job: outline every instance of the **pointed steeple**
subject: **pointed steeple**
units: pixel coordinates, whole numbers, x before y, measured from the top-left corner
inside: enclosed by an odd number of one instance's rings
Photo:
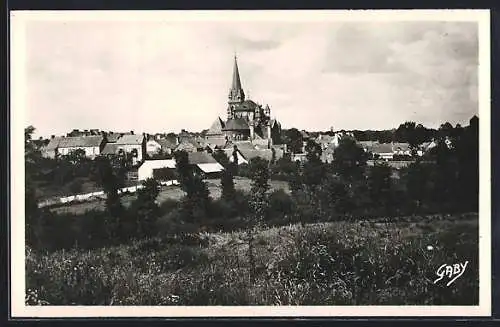
[[[239,102],[243,102],[245,99],[245,95],[241,85],[241,83],[237,61],[237,57],[235,54],[234,59],[234,63],[232,81],[231,88],[229,94],[229,102],[232,103]]]

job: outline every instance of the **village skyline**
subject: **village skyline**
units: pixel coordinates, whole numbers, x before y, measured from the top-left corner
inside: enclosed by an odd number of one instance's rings
[[[477,24],[464,22],[296,22],[264,22],[257,24],[249,22],[173,22],[81,21],[68,19],[55,21],[34,21],[26,23],[26,83],[27,101],[26,124],[36,127],[35,136],[63,135],[74,129],[95,129],[123,132],[152,133],[189,131],[198,132],[208,128],[216,116],[224,117],[227,105],[227,94],[230,87],[233,55],[237,53],[243,89],[249,98],[260,104],[270,106],[273,118],[279,119],[283,129],[295,128],[310,131],[345,130],[384,130],[396,128],[406,121],[414,121],[430,128],[437,128],[445,122],[465,125],[472,116],[478,115],[477,92],[478,41]]]

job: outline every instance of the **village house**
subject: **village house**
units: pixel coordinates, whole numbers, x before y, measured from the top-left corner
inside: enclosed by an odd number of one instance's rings
[[[67,155],[74,151],[79,150],[84,151],[86,157],[93,159],[100,154],[103,149],[105,144],[105,140],[103,136],[76,136],[72,137],[52,137],[48,144],[46,145],[42,151],[42,156],[50,158],[55,158],[59,156]]]
[[[247,164],[248,164],[248,162],[243,155],[239,149],[230,148],[226,148],[222,150],[225,153],[229,160],[229,162],[234,163],[234,151],[236,151],[237,161],[238,165]]]
[[[291,161],[295,162],[304,163],[307,161],[306,153],[293,153],[291,157]]]
[[[143,161],[146,151],[146,139],[144,135],[124,134],[117,138],[115,142],[108,142],[103,149],[102,154],[107,155],[115,155],[117,154],[132,155],[132,162],[134,165],[142,161]]]
[[[163,160],[145,160],[138,169],[138,179],[140,182],[149,178],[154,178],[160,180],[173,180],[175,176],[176,163],[175,159],[167,159]],[[211,155],[201,152],[192,152],[188,154],[188,162],[195,170],[199,174],[206,178],[219,178],[221,173],[224,169],[222,165],[215,160]]]
[[[400,142],[396,142],[392,143],[394,154],[394,155],[399,156],[412,156],[412,152],[409,144],[408,143]]]
[[[174,151],[185,151],[189,153],[198,151],[199,147],[198,143],[193,140],[189,140],[185,139],[179,143],[176,147]]]
[[[161,152],[162,152],[165,154],[172,154],[177,147],[178,146],[177,141],[177,139],[173,139],[169,138],[165,137],[167,138],[161,138],[157,140],[157,141],[161,148]]]
[[[318,136],[314,141],[319,144],[322,150],[321,159],[324,163],[329,163],[333,162],[334,155],[335,149],[339,146],[341,139],[346,138],[350,138],[354,139],[354,135],[349,132],[337,132],[333,135],[323,134],[318,135]]]
[[[223,150],[229,158],[231,162],[234,160],[232,154],[236,146],[238,153],[238,164],[248,163],[251,159],[255,157],[259,157],[269,161],[271,161],[273,157],[273,151],[274,153],[274,159],[277,160],[283,157],[285,152],[284,149],[286,147],[279,145],[274,145],[269,148],[265,146],[260,146],[248,141],[243,141],[241,142],[229,142]]]
[[[146,160],[142,163],[138,169],[138,180],[143,181],[149,178],[154,178],[161,181],[164,180],[171,180],[175,179],[175,175],[176,163],[174,159],[165,159],[163,160]]]
[[[161,144],[155,138],[149,137],[146,143],[146,153],[151,156],[152,155],[154,155],[160,153],[162,148]]]
[[[57,155],[57,150],[60,138],[63,138],[56,136],[52,135],[51,138],[47,144],[41,148],[41,151],[42,157],[54,159]]]
[[[359,145],[367,152],[371,153],[375,159],[389,160],[393,160],[399,156],[411,157],[412,153],[410,147],[408,143],[395,142],[389,143],[382,143],[369,141],[367,142],[358,142]]]
[[[197,172],[201,174],[205,178],[219,178],[221,173],[225,168],[219,163],[218,163],[212,155],[202,152],[193,152],[188,154],[188,161],[190,165],[194,166]]]

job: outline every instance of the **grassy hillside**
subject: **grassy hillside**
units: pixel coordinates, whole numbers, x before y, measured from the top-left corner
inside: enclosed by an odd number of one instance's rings
[[[284,226],[259,230],[255,238],[257,278],[250,280],[245,232],[198,234],[157,238],[133,242],[129,245],[86,251],[61,251],[49,254],[34,253],[28,248],[26,265],[27,273],[28,303],[32,304],[42,300],[49,304],[154,305],[368,305],[385,304],[396,305],[407,304],[426,305],[451,304],[472,305],[478,303],[478,214],[450,216],[433,216],[401,218],[394,222],[375,221],[339,222]],[[433,285],[437,268],[445,263],[452,264],[469,260],[466,272],[448,288],[445,280]]]

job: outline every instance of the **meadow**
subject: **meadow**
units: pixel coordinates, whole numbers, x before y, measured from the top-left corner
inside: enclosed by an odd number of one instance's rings
[[[89,210],[105,210],[105,201],[100,199],[95,199],[94,201],[75,203],[54,207],[51,210],[56,213],[66,214],[69,213],[77,215],[82,214]],[[179,186],[163,186],[156,201],[161,204],[167,200],[179,201],[185,194]],[[219,198],[221,194],[220,179],[210,179],[206,181],[211,197],[215,199]],[[235,189],[240,190],[245,192],[249,192],[251,187],[251,180],[244,177],[234,177]],[[289,193],[289,187],[287,182],[275,180],[270,180],[269,183],[272,190],[282,189]],[[133,194],[126,194],[121,197],[123,205],[128,207],[137,196]]]
[[[50,253],[26,249],[27,304],[76,305],[395,305],[478,305],[478,214],[457,214],[400,217],[374,220],[342,221],[259,228],[255,235],[255,278],[251,278],[247,253],[248,247],[245,231],[167,235],[134,241],[124,245],[87,250],[62,250]],[[452,264],[469,260],[466,272],[450,286],[444,281],[434,284],[437,268],[445,263]]]

